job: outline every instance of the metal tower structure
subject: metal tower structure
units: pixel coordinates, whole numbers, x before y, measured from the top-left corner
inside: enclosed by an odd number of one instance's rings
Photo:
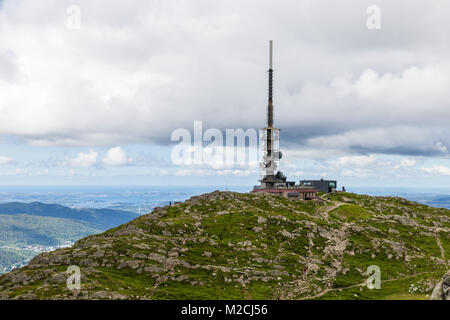
[[[294,181],[287,181],[287,179],[279,169],[279,164],[282,154],[279,149],[280,133],[280,129],[274,127],[273,83],[273,42],[271,39],[269,45],[268,95],[267,118],[267,127],[260,129],[260,151],[262,156],[260,161],[261,171],[261,176],[260,185],[254,187],[252,192],[263,192],[277,194],[290,199],[312,199],[317,197],[317,191],[313,186],[301,185],[296,185]]]
[[[260,165],[262,170],[261,186],[264,188],[275,188],[277,182],[284,182],[287,180],[279,170],[279,161],[282,155],[279,149],[279,137],[280,129],[274,127],[273,114],[273,41],[270,39],[269,46],[269,68],[268,73],[269,77],[268,82],[268,92],[267,127],[260,130],[260,139],[261,151],[263,155]]]

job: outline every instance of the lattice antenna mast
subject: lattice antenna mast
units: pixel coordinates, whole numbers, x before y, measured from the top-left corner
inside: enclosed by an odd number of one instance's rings
[[[273,187],[274,183],[275,175],[278,171],[279,160],[281,155],[279,151],[279,129],[273,127],[273,41],[270,39],[269,46],[269,71],[268,69],[269,76],[267,120],[267,127],[263,129],[260,141],[262,142],[263,159],[261,165],[263,170],[262,171],[263,179],[267,188]]]

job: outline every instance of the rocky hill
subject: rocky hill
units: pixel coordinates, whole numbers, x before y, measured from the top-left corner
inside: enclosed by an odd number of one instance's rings
[[[375,197],[345,193],[326,195],[312,201],[292,201],[268,194],[245,194],[215,191],[171,206],[160,207],[130,222],[100,234],[89,236],[79,241],[72,247],[41,254],[33,259],[29,265],[0,277],[0,298],[7,299],[426,299],[449,268],[450,256],[450,210],[433,208],[399,198]],[[81,271],[81,289],[72,291],[66,287],[67,269],[71,265],[78,265]],[[381,273],[381,288],[371,290],[366,286],[367,268],[372,265],[379,266]]]

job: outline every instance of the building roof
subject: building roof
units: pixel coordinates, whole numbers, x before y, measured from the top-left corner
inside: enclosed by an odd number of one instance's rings
[[[253,189],[252,192],[266,192],[275,193],[292,192],[307,193],[311,192],[316,193],[319,191],[315,189],[296,189],[298,188],[292,189],[287,189],[289,188],[283,189],[279,189],[275,188],[273,189]]]

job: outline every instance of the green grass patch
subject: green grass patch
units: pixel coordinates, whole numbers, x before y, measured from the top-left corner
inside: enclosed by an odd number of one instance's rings
[[[329,213],[330,215],[339,219],[349,221],[353,221],[357,219],[364,219],[369,218],[373,215],[372,214],[371,212],[355,204],[347,204],[337,207],[339,208],[334,209]]]

